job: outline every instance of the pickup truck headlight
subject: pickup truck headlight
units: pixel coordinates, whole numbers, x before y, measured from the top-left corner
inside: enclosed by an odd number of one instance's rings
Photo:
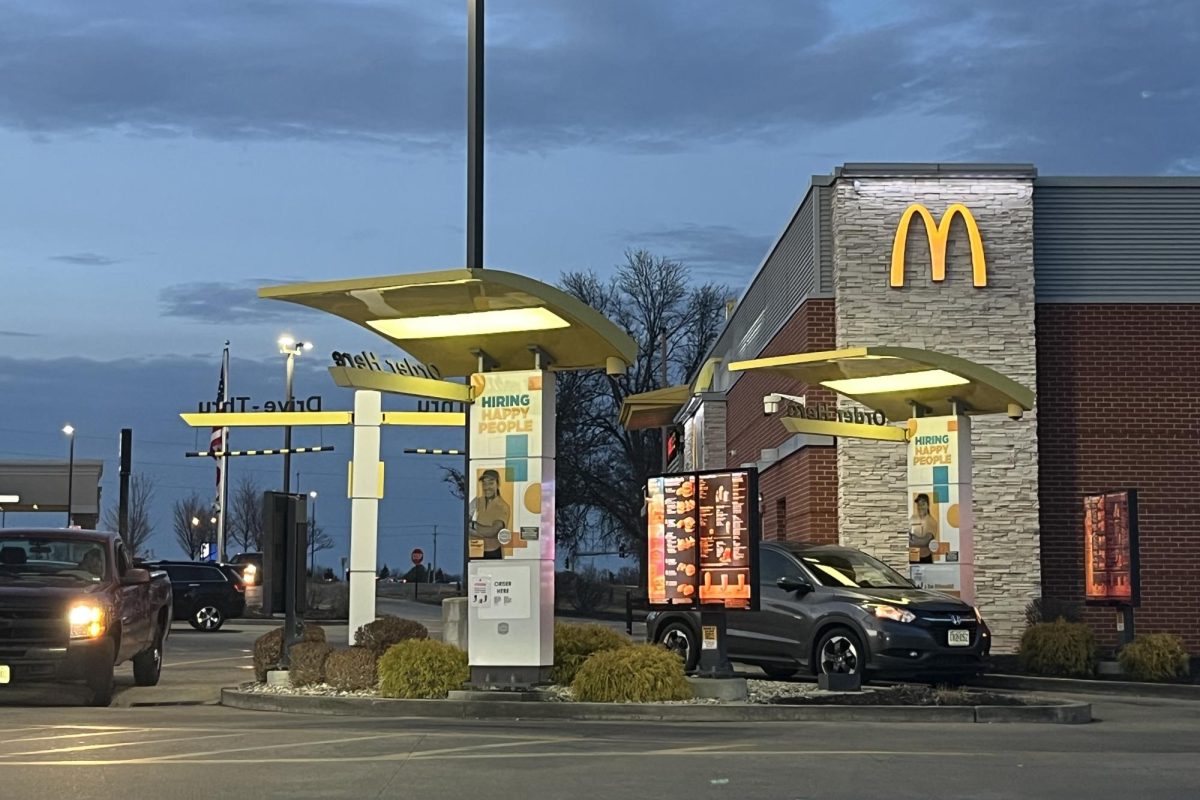
[[[889,619],[904,623],[909,623],[915,620],[916,616],[910,611],[903,609],[899,609],[893,606],[884,604],[877,604],[870,607],[876,617]]]
[[[93,605],[81,604],[71,608],[69,613],[70,633],[70,639],[84,639],[97,638],[105,632],[105,615],[103,607]]]

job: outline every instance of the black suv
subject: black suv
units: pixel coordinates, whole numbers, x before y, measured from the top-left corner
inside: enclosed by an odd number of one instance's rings
[[[245,609],[245,586],[240,569],[229,564],[209,562],[158,561],[145,564],[148,568],[165,570],[170,578],[173,590],[173,619],[186,620],[197,630],[212,632],[219,630],[227,619],[241,617]]]
[[[960,681],[983,670],[991,645],[990,631],[975,608],[952,596],[918,588],[890,567],[861,551],[839,546],[773,542],[760,545],[760,612],[730,612],[727,616],[727,648],[730,659],[759,666],[771,677],[788,678],[803,670],[813,673],[870,673],[927,680]],[[651,611],[647,617],[647,639],[679,652],[689,670],[694,668],[699,656],[699,618],[693,611]]]

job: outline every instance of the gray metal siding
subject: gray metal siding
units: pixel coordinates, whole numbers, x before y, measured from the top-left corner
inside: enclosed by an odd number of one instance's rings
[[[833,189],[831,185],[815,187],[818,199],[816,209],[818,217],[817,240],[817,251],[819,256],[820,278],[820,290],[822,294],[832,296],[834,289],[833,266],[832,202]]]
[[[1094,179],[1037,179],[1034,190],[1034,252],[1037,302],[1053,303],[1140,302],[1147,303],[1200,302],[1200,181],[1185,179],[1136,180]]]
[[[757,357],[765,346],[786,323],[805,299],[820,293],[816,241],[815,237],[819,219],[817,193],[815,186],[808,194],[736,307],[734,313],[711,351],[711,356],[721,358],[725,363]],[[737,380],[737,374],[731,375],[721,369],[715,388],[724,392]]]

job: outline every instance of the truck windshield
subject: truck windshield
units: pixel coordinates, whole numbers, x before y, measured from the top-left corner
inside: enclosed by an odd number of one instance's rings
[[[33,538],[13,538],[0,536],[0,583],[19,583],[87,584],[100,582],[108,576],[109,567],[105,546],[98,542],[75,539]]]

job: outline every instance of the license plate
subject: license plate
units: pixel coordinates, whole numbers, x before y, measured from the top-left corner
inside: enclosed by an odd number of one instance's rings
[[[11,671],[9,666],[5,665],[0,665],[0,684],[8,684],[11,679]]]
[[[966,629],[952,629],[948,631],[948,645],[953,647],[956,646],[970,646],[970,631]]]

